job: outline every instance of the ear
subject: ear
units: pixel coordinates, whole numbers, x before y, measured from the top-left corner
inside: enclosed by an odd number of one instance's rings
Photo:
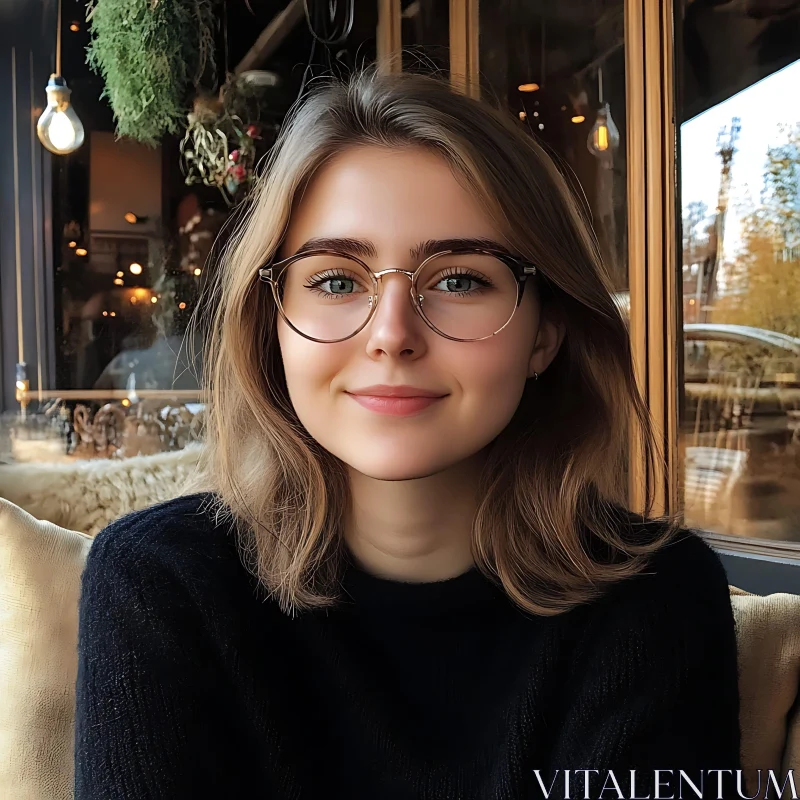
[[[541,318],[537,335],[529,363],[528,378],[534,378],[534,373],[541,376],[558,353],[566,332],[566,327],[563,320],[557,314],[545,312]]]

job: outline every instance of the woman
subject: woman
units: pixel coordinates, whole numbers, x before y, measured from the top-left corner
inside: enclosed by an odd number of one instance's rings
[[[735,631],[725,574],[717,555],[694,533],[627,513],[621,500],[628,449],[654,463],[653,437],[635,383],[626,328],[612,298],[592,237],[561,176],[536,142],[512,120],[430,78],[366,73],[318,90],[292,113],[219,270],[205,358],[210,403],[203,476],[207,488],[126,516],[97,535],[82,579],[76,737],[76,798],[428,798],[631,797],[676,796],[680,768],[707,797],[718,797],[716,771],[740,768]]]

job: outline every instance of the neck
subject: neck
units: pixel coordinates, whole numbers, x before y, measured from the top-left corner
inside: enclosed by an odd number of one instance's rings
[[[446,580],[464,574],[474,563],[471,550],[472,528],[479,501],[479,480],[484,458],[482,453],[436,474],[415,479],[396,481],[378,480],[349,469],[351,504],[344,534],[348,548],[361,568],[379,577],[407,582],[425,582]]]

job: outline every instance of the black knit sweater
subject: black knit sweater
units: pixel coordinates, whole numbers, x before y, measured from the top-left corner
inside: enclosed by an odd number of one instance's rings
[[[288,616],[259,592],[256,581],[241,564],[229,524],[217,526],[204,507],[210,496],[196,493],[130,514],[106,528],[94,540],[82,579],[76,721],[76,800],[111,798],[262,798],[269,800],[507,800],[522,798],[698,797],[686,779],[703,788],[703,797],[718,797],[718,775],[722,775],[722,797],[736,797],[734,773],[740,768],[736,644],[726,575],[716,553],[692,531],[655,554],[646,575],[618,583],[602,599],[551,618],[523,614],[475,568],[448,581],[422,584],[385,580],[350,566],[343,582],[348,602],[336,608]]]

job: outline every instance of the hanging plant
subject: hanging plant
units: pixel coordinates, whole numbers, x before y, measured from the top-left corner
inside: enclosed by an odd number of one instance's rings
[[[197,91],[202,77],[215,71],[215,10],[218,0],[90,0],[86,18],[91,24],[91,38],[87,53],[87,64],[104,79],[105,87],[102,96],[109,99],[116,122],[118,135],[129,137],[155,147],[166,133],[178,134],[182,130],[186,116],[186,99],[192,90]]]
[[[188,116],[188,127],[180,148],[182,169],[189,185],[198,183],[219,188],[229,206],[233,204],[237,195],[253,181],[256,158],[256,142],[261,139],[265,125],[262,121],[263,111],[263,88],[248,80],[231,76],[223,87],[218,97],[199,96],[195,101],[193,111]]]

